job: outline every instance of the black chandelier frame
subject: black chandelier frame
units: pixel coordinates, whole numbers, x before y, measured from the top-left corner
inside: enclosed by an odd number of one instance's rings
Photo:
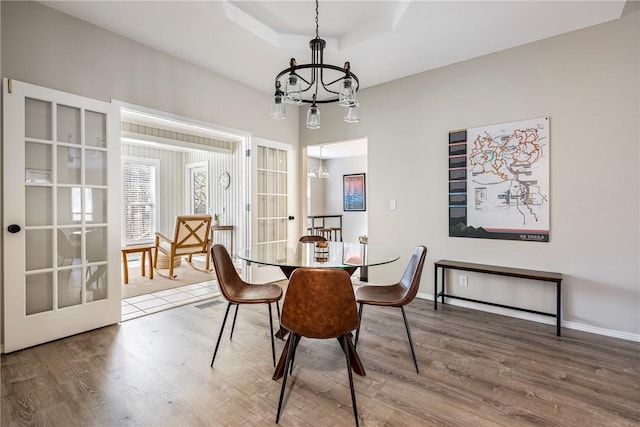
[[[296,76],[307,85],[306,88],[301,88],[301,95],[309,91],[310,89],[315,88],[313,96],[305,98],[301,96],[300,102],[312,104],[324,104],[338,102],[340,93],[330,87],[346,78],[350,78],[355,82],[354,93],[358,92],[359,86],[359,80],[357,76],[351,72],[350,63],[346,61],[343,67],[324,63],[324,57],[323,52],[327,42],[319,37],[318,12],[318,1],[316,0],[316,37],[308,42],[312,52],[312,62],[308,64],[304,64],[298,65],[294,57],[290,59],[289,67],[278,73],[275,79],[276,95],[285,95],[281,88],[281,84],[280,79],[287,74]],[[325,83],[324,78],[324,70],[338,71],[344,74],[342,76],[332,81]],[[319,86],[320,84],[325,92],[334,95],[323,99],[317,99]],[[310,79],[306,79],[296,71],[310,69],[311,73]]]

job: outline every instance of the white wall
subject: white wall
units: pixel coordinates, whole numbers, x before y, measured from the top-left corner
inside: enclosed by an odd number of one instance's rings
[[[270,96],[190,64],[34,2],[12,2],[2,1],[2,76],[105,101],[117,100],[252,133],[268,139],[297,145],[297,109],[290,109],[287,121],[272,120],[269,115]]]
[[[310,145],[363,137],[368,138],[368,204],[370,242],[401,249],[401,262],[370,269],[371,282],[390,283],[398,280],[415,245],[426,244],[429,250],[420,292],[433,294],[433,262],[441,258],[562,272],[565,278],[563,282],[563,317],[565,326],[640,340],[640,177],[639,173],[640,17],[637,9],[619,20],[434,70],[360,91],[360,123],[344,124],[339,106],[322,107],[323,128],[311,132],[299,121],[301,145]],[[448,237],[447,180],[447,137],[450,130],[531,118],[550,115],[551,238],[549,243],[491,240]],[[516,303],[553,312],[553,286],[470,274],[466,295]],[[398,200],[397,211],[389,210],[390,199]],[[367,73],[352,62],[352,67],[361,77]],[[460,286],[449,286],[456,293],[462,293]],[[457,282],[457,274],[452,274],[452,284]]]

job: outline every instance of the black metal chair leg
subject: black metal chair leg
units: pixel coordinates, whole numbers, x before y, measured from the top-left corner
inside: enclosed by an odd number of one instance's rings
[[[353,381],[353,375],[351,366],[350,355],[350,349],[347,341],[348,337],[346,334],[339,338],[342,340],[343,344],[344,352],[346,357],[346,361],[349,380],[350,389],[355,421],[356,427],[359,427],[359,423],[357,409],[356,399]]]
[[[360,303],[359,306],[359,320],[358,329],[356,330],[356,334],[354,344],[354,348],[357,348],[358,341],[361,324],[363,308],[364,303]]]
[[[293,349],[295,340],[295,334],[291,333],[289,336],[285,345],[287,349],[287,354],[285,360],[284,373],[278,407],[276,420],[276,424],[278,424],[280,418],[283,401],[287,378],[288,378],[289,365],[291,361],[294,351]]]
[[[289,373],[292,373],[293,366],[294,364],[297,347],[301,339],[301,336],[297,335],[296,336],[293,342],[292,341],[293,348],[293,352],[290,364],[290,368]]]
[[[209,366],[213,367],[214,362],[218,349],[223,332],[226,322],[229,311],[232,303],[229,302],[227,306],[227,307],[223,321],[219,335],[213,355],[211,363],[211,365]]]
[[[238,314],[239,304],[236,304],[236,308],[232,325],[230,336],[230,341],[232,338],[236,322],[237,314]]]
[[[276,366],[275,345],[273,327],[271,303],[268,303],[269,315],[270,329],[270,333],[272,350],[272,354],[274,367]]]
[[[416,370],[416,371],[419,375],[419,370],[413,343],[409,325],[404,308],[403,306],[399,307],[401,308],[405,325],[407,332],[411,351]]]
[[[281,321],[281,317],[279,305],[279,301],[276,301],[276,305],[278,318],[279,332],[281,340],[282,339],[284,339],[284,332],[282,326],[280,322]]]

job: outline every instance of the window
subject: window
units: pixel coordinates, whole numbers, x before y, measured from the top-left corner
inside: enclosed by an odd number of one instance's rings
[[[123,218],[123,241],[125,245],[148,243],[153,242],[156,225],[157,197],[157,182],[159,163],[157,159],[127,157],[124,161],[123,170],[123,207],[124,211]]]

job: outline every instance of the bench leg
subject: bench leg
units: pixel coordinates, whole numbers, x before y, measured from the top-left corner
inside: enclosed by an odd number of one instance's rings
[[[124,284],[128,284],[128,268],[127,255],[123,250],[122,255],[123,266],[124,278]]]
[[[437,275],[438,267],[436,266],[434,266],[434,290],[433,294],[434,298],[434,310],[437,311],[437,279],[438,273]]]
[[[556,305],[557,335],[559,338],[561,335],[561,281],[557,281],[559,282],[556,282]]]

